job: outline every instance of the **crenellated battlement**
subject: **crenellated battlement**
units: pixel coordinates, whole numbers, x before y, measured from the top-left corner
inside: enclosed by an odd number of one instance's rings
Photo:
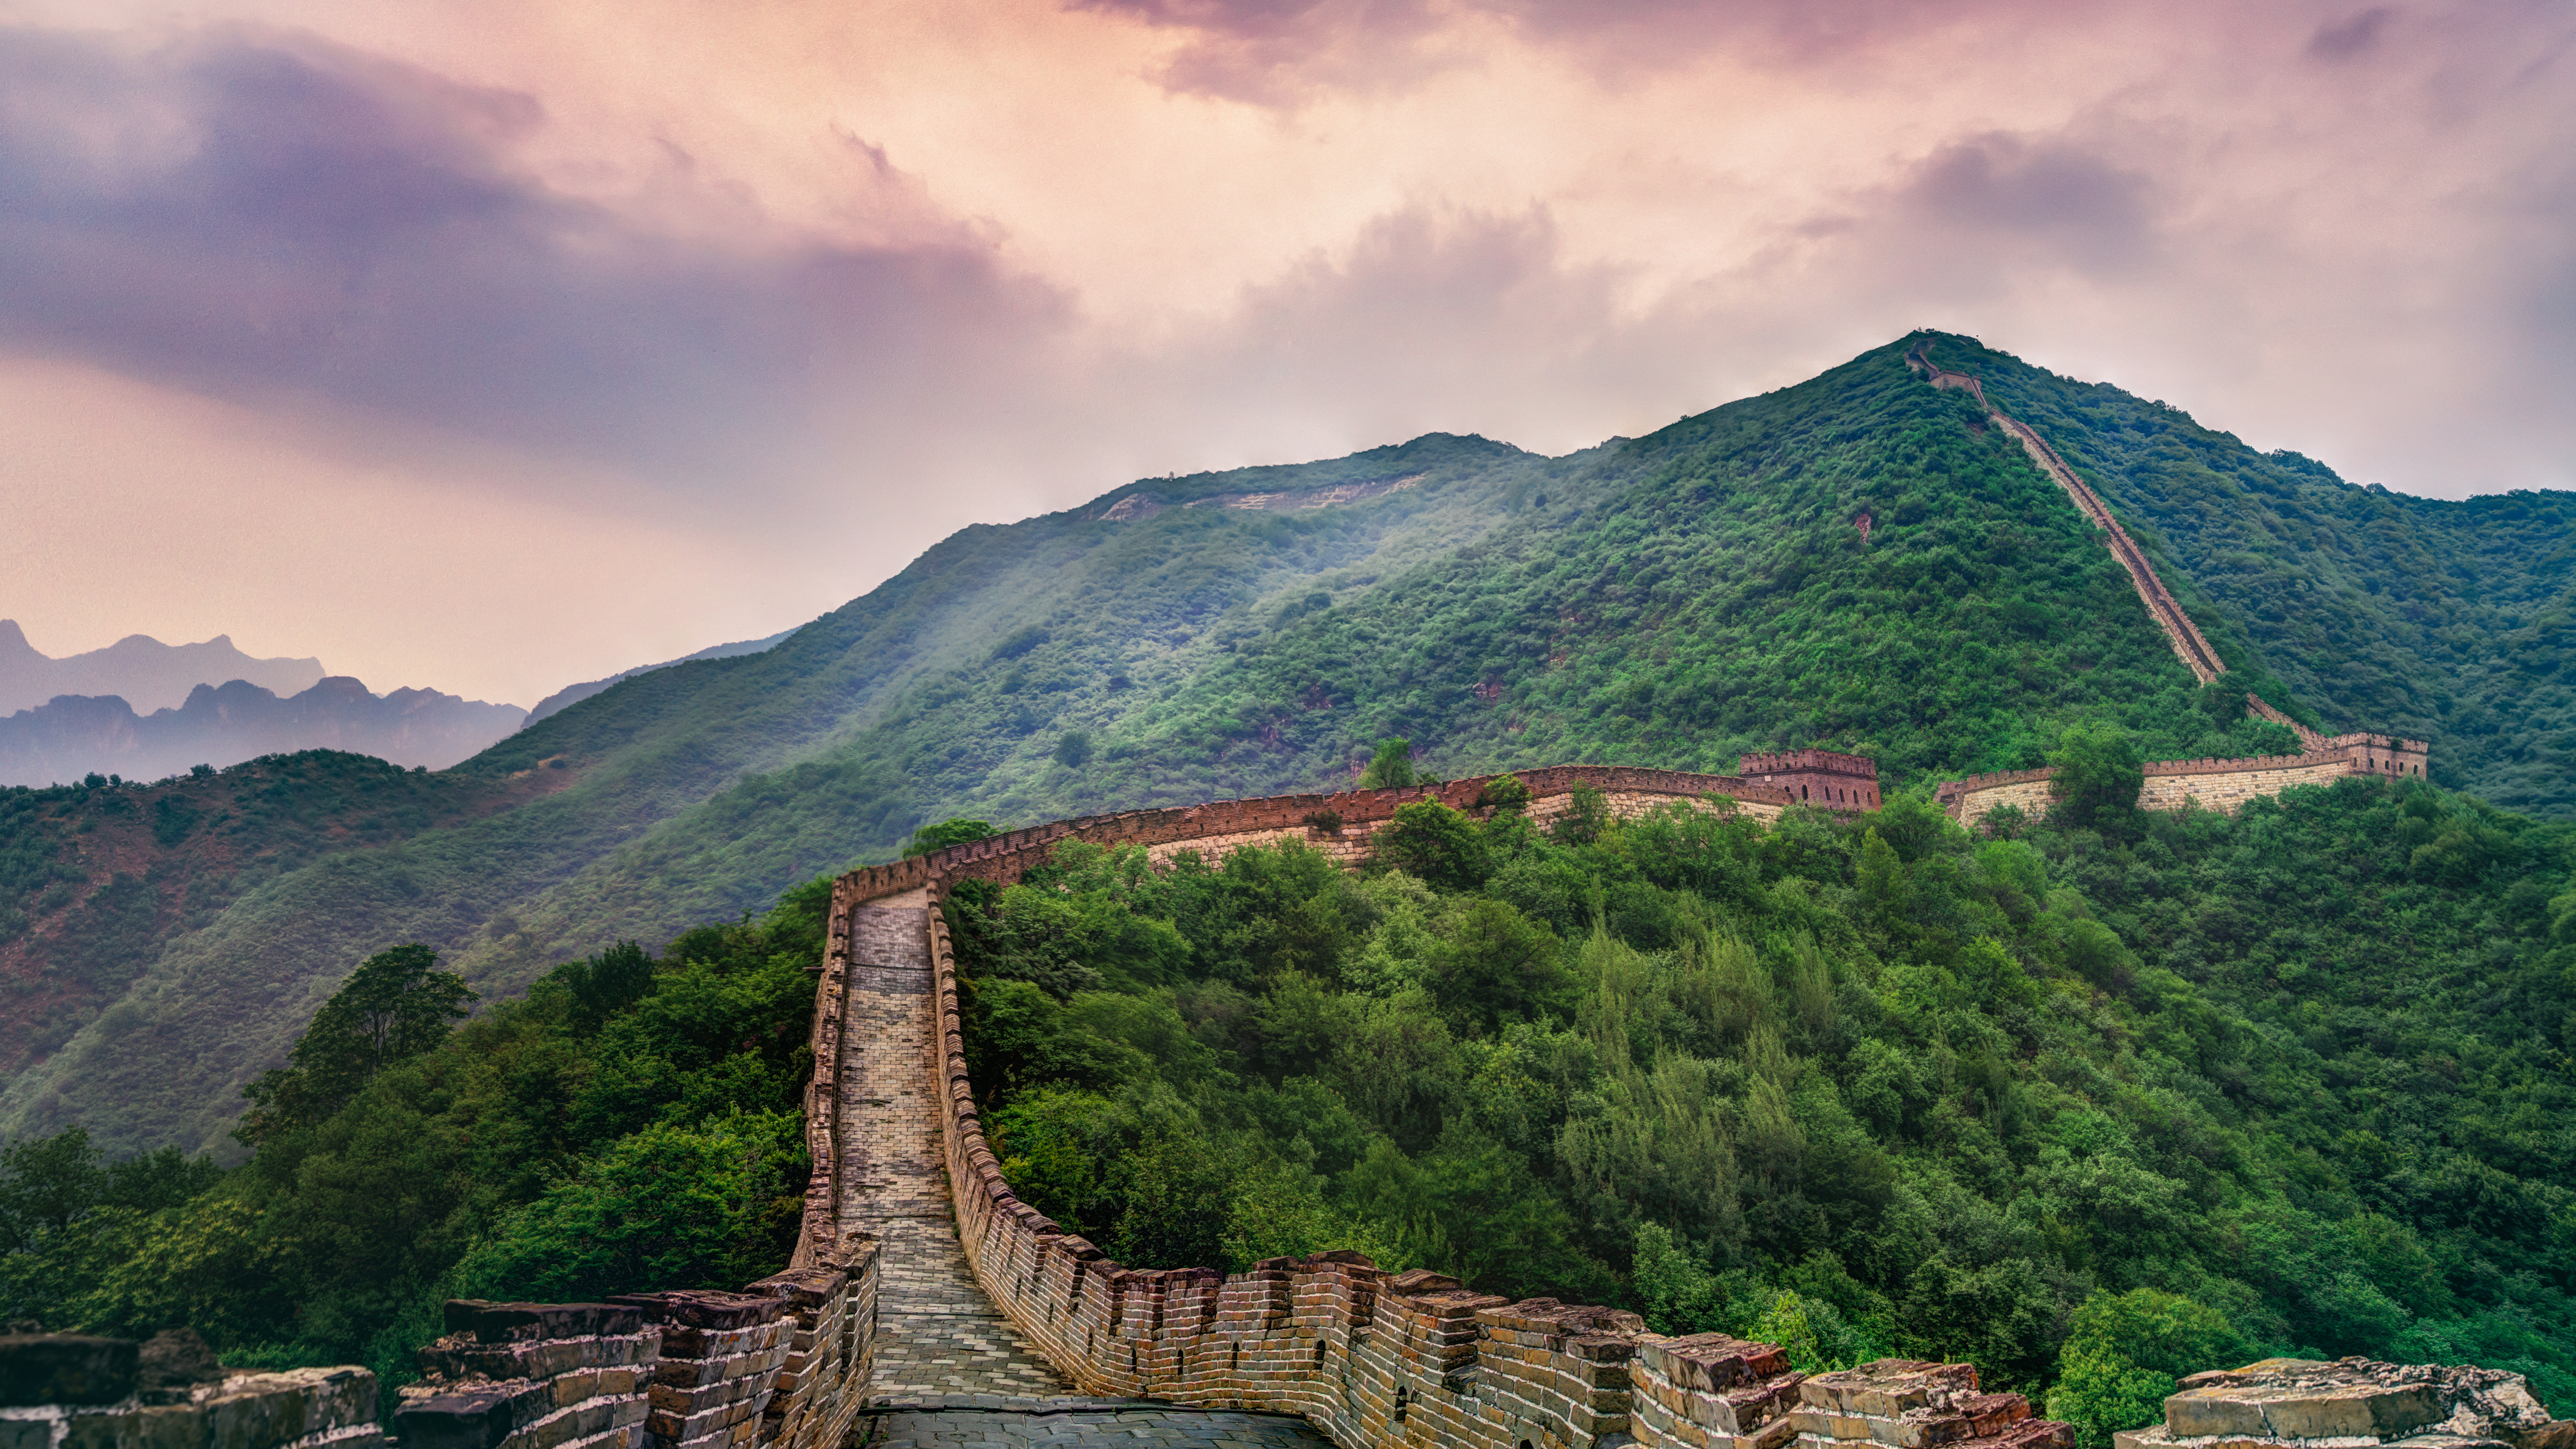
[[[1816,749],[1788,751],[1749,753],[1740,758],[1739,772],[1744,778],[1780,788],[1801,803],[1845,812],[1877,808],[1881,802],[1874,759]]]

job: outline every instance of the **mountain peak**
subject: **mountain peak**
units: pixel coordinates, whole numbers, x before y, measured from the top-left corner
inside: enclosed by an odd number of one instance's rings
[[[121,697],[140,715],[181,705],[195,687],[245,680],[282,697],[304,692],[324,676],[323,665],[317,658],[258,658],[242,652],[225,633],[203,642],[171,645],[143,633],[131,633],[105,648],[56,659],[35,650],[16,621],[0,621],[0,716],[37,706],[57,696]]]

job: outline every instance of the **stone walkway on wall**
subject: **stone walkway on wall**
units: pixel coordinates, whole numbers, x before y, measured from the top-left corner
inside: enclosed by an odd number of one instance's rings
[[[1030,1403],[1069,1394],[1069,1388],[1012,1327],[976,1284],[957,1240],[930,1087],[929,1048],[934,1019],[924,906],[863,906],[852,912],[850,1000],[844,1016],[841,1092],[841,1226],[875,1235],[883,1244],[871,1400],[898,1406],[1000,1408],[1009,1400]]]
[[[1171,1446],[1175,1449],[1311,1449],[1331,1442],[1298,1418],[1256,1414],[1175,1410],[1103,1400],[1099,1409],[1014,1413],[964,1410],[894,1412],[863,1421],[853,1443],[866,1449],[949,1449],[953,1446],[989,1444],[1039,1446],[1043,1449],[1083,1449],[1087,1446]]]

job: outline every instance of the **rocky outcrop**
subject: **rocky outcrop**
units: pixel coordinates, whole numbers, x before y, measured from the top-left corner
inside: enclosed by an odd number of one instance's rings
[[[231,1371],[187,1361],[198,1357],[161,1336],[148,1359],[134,1340],[34,1333],[0,1336],[0,1444],[12,1449],[362,1449],[381,1440],[376,1376],[362,1367],[306,1368],[273,1372]]]
[[[2269,1359],[2239,1369],[2192,1374],[2166,1402],[2164,1424],[2115,1435],[2115,1449],[2401,1449],[2560,1449],[2576,1442],[2576,1422],[2555,1420],[2518,1374],[2472,1366],[2403,1365],[2350,1358],[2333,1361]]]

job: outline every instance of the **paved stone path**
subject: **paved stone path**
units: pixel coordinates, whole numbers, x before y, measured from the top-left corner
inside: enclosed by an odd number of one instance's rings
[[[1311,1449],[1331,1443],[1300,1419],[1279,1416],[1121,1406],[1119,1401],[1101,1400],[1102,1408],[1014,1413],[985,1410],[899,1411],[863,1419],[853,1443],[866,1449],[947,1449],[963,1445],[1043,1446],[1047,1449],[1075,1449],[1079,1446],[1184,1446],[1188,1449]]]
[[[975,1284],[956,1235],[930,1084],[928,1054],[934,1023],[925,907],[905,905],[862,907],[853,912],[851,988],[844,1021],[841,1091],[841,1225],[877,1236],[883,1244],[871,1399],[901,1404],[963,1396],[1030,1398],[1064,1395],[1070,1389],[1012,1327]]]
[[[932,1097],[928,1055],[934,1024],[925,906],[907,903],[857,908],[852,919],[852,976],[843,1029],[840,1116],[841,1225],[880,1238],[880,1284],[870,1400],[880,1411],[862,1416],[852,1442],[873,1449],[946,1449],[957,1445],[1072,1446],[1183,1446],[1194,1449],[1309,1449],[1331,1442],[1294,1417],[1207,1411],[1075,1395],[981,1292],[958,1244]]]

